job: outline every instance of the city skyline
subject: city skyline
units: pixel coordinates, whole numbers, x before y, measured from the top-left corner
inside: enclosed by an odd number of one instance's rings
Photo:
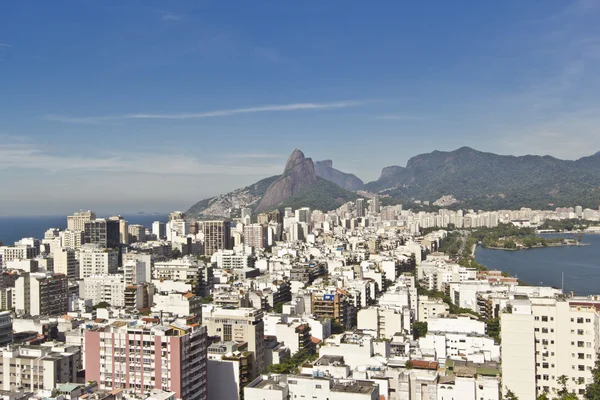
[[[229,191],[278,173],[291,149],[301,147],[313,160],[332,159],[335,167],[367,181],[375,180],[384,166],[405,164],[409,157],[434,150],[452,150],[464,145],[501,154],[548,154],[569,160],[600,151],[600,138],[596,133],[599,83],[593,72],[600,58],[600,29],[596,23],[600,9],[594,1],[552,2],[540,4],[505,3],[500,6],[439,4],[434,7],[383,3],[379,8],[343,3],[288,5],[264,4],[242,5],[229,9],[218,4],[188,2],[68,3],[61,7],[40,3],[34,8],[18,3],[0,5],[0,67],[9,79],[1,87],[7,101],[0,111],[0,177],[10,189],[0,199],[0,215],[60,214],[73,209],[92,208],[104,212],[164,211],[185,208],[197,200]]]

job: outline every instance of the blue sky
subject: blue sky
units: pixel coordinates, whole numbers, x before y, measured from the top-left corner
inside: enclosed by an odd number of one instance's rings
[[[0,1],[0,178],[4,188],[0,198],[0,215],[66,213],[83,207],[103,212],[161,211],[184,209],[201,198],[227,191],[280,172],[288,155],[297,147],[315,160],[334,159],[334,166],[369,181],[376,179],[385,165],[404,165],[411,156],[437,149],[451,150],[465,145],[502,154],[548,154],[571,160],[600,150],[600,23],[600,1],[506,1],[418,2],[308,1],[304,2],[124,1]]]

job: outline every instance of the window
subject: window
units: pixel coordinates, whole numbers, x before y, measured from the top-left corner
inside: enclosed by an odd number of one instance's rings
[[[546,316],[542,316],[541,318],[542,322],[548,322],[548,317]]]

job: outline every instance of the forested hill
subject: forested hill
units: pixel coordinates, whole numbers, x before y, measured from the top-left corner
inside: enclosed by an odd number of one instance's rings
[[[449,152],[437,151],[412,157],[405,167],[393,166],[384,168],[379,180],[365,184],[366,190],[387,195],[400,201],[420,200],[433,202],[444,196],[452,196],[465,206],[484,209],[517,208],[525,206],[545,209],[548,205],[559,206],[572,206],[577,204],[586,207],[597,208],[600,203],[600,152],[574,161],[562,160],[549,156],[508,156],[482,152],[466,147]]]

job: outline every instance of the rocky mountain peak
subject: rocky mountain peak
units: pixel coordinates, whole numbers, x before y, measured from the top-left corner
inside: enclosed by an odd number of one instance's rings
[[[317,177],[312,159],[305,157],[303,152],[296,148],[287,160],[284,172],[284,174],[269,186],[256,210],[259,211],[271,208],[279,204],[305,188],[317,182]]]
[[[306,158],[304,154],[301,150],[297,149],[295,149],[289,157],[286,163],[284,171],[291,169],[298,164],[303,162],[307,159]]]

